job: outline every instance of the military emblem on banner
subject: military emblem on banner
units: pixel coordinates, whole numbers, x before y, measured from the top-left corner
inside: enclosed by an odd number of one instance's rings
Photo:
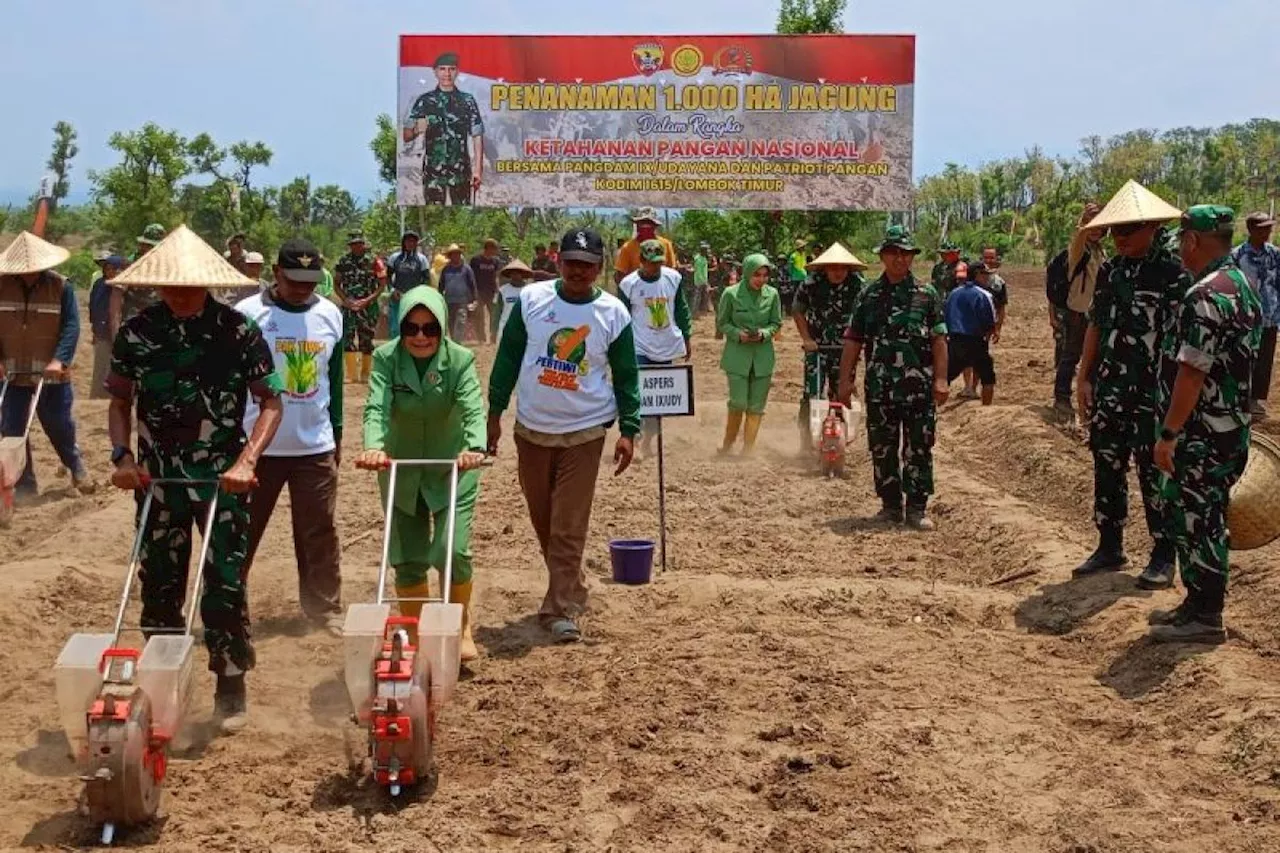
[[[635,46],[632,53],[633,62],[638,71],[646,76],[650,76],[657,72],[661,69],[664,57],[664,51],[661,45],[654,43],[648,43]]]
[[[703,67],[703,54],[696,46],[689,44],[678,47],[673,53],[671,59],[671,67],[676,74],[684,77],[694,76],[701,72]]]
[[[713,59],[713,75],[748,75],[752,72],[753,58],[749,51],[745,48],[740,46],[728,46],[717,51]]]

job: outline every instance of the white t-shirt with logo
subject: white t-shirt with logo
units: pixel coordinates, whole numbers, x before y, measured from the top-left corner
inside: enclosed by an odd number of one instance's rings
[[[631,306],[631,316],[637,353],[653,361],[673,361],[683,357],[686,349],[683,335],[675,322],[675,306],[681,282],[681,274],[676,270],[662,265],[657,279],[651,282],[643,279],[638,271],[628,275],[619,283],[619,290],[627,299]]]
[[[520,291],[518,304],[528,337],[517,386],[517,420],[532,431],[560,435],[600,426],[617,419],[618,411],[609,375],[608,350],[632,321],[625,307],[616,297],[602,291],[590,303],[576,304],[561,299],[555,288],[555,281],[525,285]]]
[[[499,287],[499,294],[502,304],[498,328],[498,337],[500,341],[502,332],[514,307],[519,302],[519,295],[523,288],[507,283]]]
[[[331,394],[329,372],[331,359],[341,358],[343,323],[340,309],[328,299],[315,298],[307,311],[294,312],[277,306],[268,294],[259,294],[237,304],[235,309],[258,324],[271,352],[284,388],[281,398],[283,406],[283,421],[264,455],[286,457],[315,455],[333,451],[336,447],[330,414]],[[261,409],[251,396],[246,410],[245,431],[251,433]]]

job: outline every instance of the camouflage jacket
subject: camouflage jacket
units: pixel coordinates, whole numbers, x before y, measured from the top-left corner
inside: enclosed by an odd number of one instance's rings
[[[1198,404],[1183,429],[1191,436],[1231,432],[1250,425],[1251,383],[1253,368],[1262,336],[1262,307],[1260,299],[1245,275],[1229,255],[1209,267],[1183,298],[1174,325],[1163,337],[1159,389],[1162,412],[1169,405],[1180,363],[1207,373]]]
[[[340,276],[339,284],[343,293],[350,299],[363,299],[373,294],[378,288],[378,281],[374,271],[375,257],[370,251],[360,255],[349,252],[343,255],[336,264],[334,270],[335,274]]]
[[[811,277],[799,286],[795,294],[793,312],[803,314],[807,322],[812,339],[821,346],[842,346],[844,333],[848,327],[858,298],[866,283],[860,274],[853,272],[839,285],[832,285],[822,272],[815,270]]]
[[[998,273],[993,272],[988,275],[988,282],[984,289],[988,291],[992,296],[994,306],[998,309],[1006,307],[1009,301],[1007,283]]]
[[[939,292],[931,285],[918,283],[911,275],[894,286],[884,275],[864,287],[856,303],[845,338],[863,344],[866,349],[865,400],[877,402],[932,406],[932,387],[934,376],[932,351],[933,337],[947,334]]]
[[[956,285],[955,271],[957,264],[951,264],[941,260],[934,265],[931,274],[931,283],[941,297],[945,298]],[[962,256],[958,262],[968,264],[967,259]]]
[[[187,319],[177,319],[163,302],[150,307],[124,323],[115,339],[106,387],[114,397],[137,401],[138,459],[152,475],[211,479],[231,468],[247,441],[243,426],[248,392],[261,400],[278,396],[282,387],[269,350],[258,327],[241,314],[209,297],[201,314]]]
[[[1096,406],[1108,411],[1152,413],[1156,407],[1156,387],[1161,343],[1177,318],[1178,306],[1192,283],[1163,232],[1158,232],[1147,255],[1140,259],[1113,257],[1102,269],[1090,314],[1090,324],[1099,328],[1100,335],[1095,394]]]
[[[425,120],[423,181],[426,186],[436,188],[455,186],[468,182],[471,177],[471,154],[469,145],[471,138],[483,135],[484,127],[478,106],[473,96],[457,90],[445,91],[437,88],[420,96],[414,103],[409,113],[410,121]]]

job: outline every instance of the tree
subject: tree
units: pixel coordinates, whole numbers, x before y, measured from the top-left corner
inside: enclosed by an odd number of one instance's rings
[[[122,157],[118,164],[100,172],[90,171],[98,233],[101,237],[122,249],[131,246],[148,223],[155,222],[171,228],[179,219],[178,184],[192,172],[187,156],[187,140],[175,131],[165,130],[153,123],[148,123],[139,130],[113,134],[107,144]]]
[[[776,29],[777,33],[791,35],[806,34],[843,33],[842,20],[846,5],[846,0],[781,0]]]
[[[278,214],[283,224],[295,231],[299,231],[311,222],[312,213],[310,176],[304,176],[295,179],[279,190]]]
[[[50,214],[54,213],[60,201],[66,198],[69,192],[69,178],[72,160],[80,153],[76,142],[78,135],[73,126],[65,121],[58,121],[53,128],[55,137],[50,157],[47,163],[48,168],[53,171],[56,179],[53,189],[53,196],[50,202]]]
[[[353,226],[357,221],[357,207],[351,193],[337,185],[329,184],[315,188],[311,198],[311,216],[312,222],[335,231],[344,228]]]
[[[370,147],[377,162],[380,179],[384,182],[394,186],[397,179],[397,168],[396,159],[397,151],[396,128],[391,116],[386,113],[382,113],[376,118],[377,129],[374,137],[370,143]]]

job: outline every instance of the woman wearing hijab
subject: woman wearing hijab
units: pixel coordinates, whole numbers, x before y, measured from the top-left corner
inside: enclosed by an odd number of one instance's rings
[[[392,458],[457,459],[459,470],[450,601],[463,604],[461,659],[466,662],[479,656],[472,637],[470,603],[472,584],[471,526],[479,488],[479,468],[484,463],[486,439],[485,411],[473,353],[445,336],[448,308],[439,290],[419,285],[401,296],[399,336],[375,350],[364,417],[364,450],[356,459],[357,467],[378,472],[384,508],[387,502],[387,472]],[[396,494],[392,497],[390,560],[395,570],[396,591],[400,598],[429,598],[429,569],[444,569],[450,474],[446,467],[411,466],[398,470]],[[421,602],[401,602],[402,615],[419,617]]]
[[[727,375],[729,388],[728,417],[721,454],[732,449],[745,417],[744,452],[751,452],[756,441],[769,392],[775,360],[773,340],[780,328],[782,320],[779,293],[768,281],[774,267],[763,254],[755,253],[744,258],[742,280],[725,289],[720,299],[717,314],[717,329],[724,335],[725,345],[720,365]]]

